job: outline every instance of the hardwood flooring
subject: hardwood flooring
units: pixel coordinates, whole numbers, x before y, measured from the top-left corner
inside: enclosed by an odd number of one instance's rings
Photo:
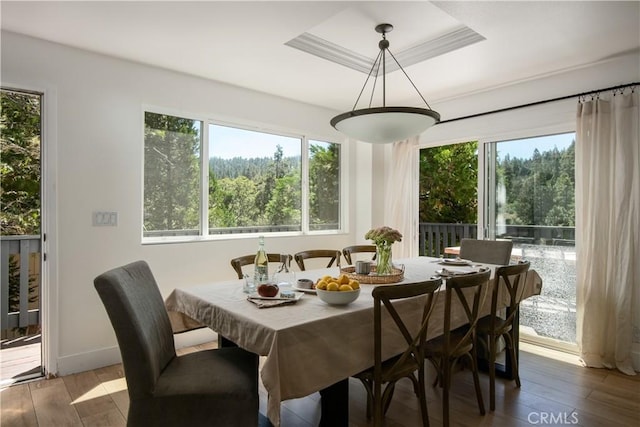
[[[518,390],[513,382],[498,379],[496,386],[496,411],[481,416],[478,410],[471,376],[468,371],[457,372],[453,377],[451,400],[451,420],[453,426],[529,426],[533,425],[628,426],[640,425],[640,375],[630,377],[615,371],[581,367],[576,356],[522,343],[520,373],[523,386]],[[121,364],[58,378],[14,385],[0,392],[1,415],[0,423],[3,427],[16,426],[125,426],[128,403],[128,397]],[[420,425],[419,408],[409,381],[402,380],[398,385],[385,422],[386,427],[412,427]],[[282,427],[308,427],[317,425],[320,417],[319,393],[307,397],[284,402],[282,406]],[[350,379],[350,427],[372,426],[365,417],[365,392],[359,381]],[[428,386],[428,407],[431,426],[442,425],[441,393],[439,389]],[[485,402],[488,408],[488,375],[480,374]],[[184,353],[217,346],[215,342],[210,344],[179,350]],[[266,391],[261,387],[261,412],[266,413]],[[435,375],[430,370],[428,380],[432,381]]]

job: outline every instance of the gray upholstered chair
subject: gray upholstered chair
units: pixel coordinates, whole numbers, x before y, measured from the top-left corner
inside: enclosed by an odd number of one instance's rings
[[[172,331],[167,311],[153,275],[146,262],[139,261],[108,271],[95,278],[94,285],[105,307],[116,334],[122,358],[130,401],[127,420],[127,426],[257,426],[259,406],[258,385],[258,356],[239,348],[227,348],[201,351],[181,356],[176,355]]]
[[[460,246],[460,258],[482,263],[501,265],[509,265],[513,243],[511,240],[488,240],[462,239]]]

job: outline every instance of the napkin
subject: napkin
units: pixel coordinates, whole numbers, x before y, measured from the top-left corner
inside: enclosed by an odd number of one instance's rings
[[[248,295],[247,300],[251,302],[260,308],[267,308],[284,305],[292,304],[296,303],[299,299],[283,299],[273,300],[255,299]]]

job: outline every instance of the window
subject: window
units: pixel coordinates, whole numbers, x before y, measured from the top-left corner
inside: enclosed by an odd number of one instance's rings
[[[575,132],[561,134],[492,143],[487,144],[487,160],[489,179],[487,187],[487,227],[490,237],[513,240],[513,254],[515,259],[525,258],[542,278],[543,283],[541,296],[524,300],[520,307],[520,321],[521,335],[541,341],[547,338],[575,344],[576,332],[576,259],[575,224]]]
[[[214,123],[145,112],[144,204],[144,225],[143,236],[147,241],[164,240],[171,236],[198,236],[280,232],[301,234],[326,230],[341,231],[341,212],[340,181],[341,173],[340,144],[308,139],[303,136],[270,133]]]

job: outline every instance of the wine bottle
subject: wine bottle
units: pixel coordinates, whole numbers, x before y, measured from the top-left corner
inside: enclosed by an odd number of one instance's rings
[[[255,258],[254,265],[254,283],[256,287],[260,284],[268,282],[269,277],[268,270],[268,258],[265,250],[264,241],[264,236],[259,236],[259,241],[258,250]]]

